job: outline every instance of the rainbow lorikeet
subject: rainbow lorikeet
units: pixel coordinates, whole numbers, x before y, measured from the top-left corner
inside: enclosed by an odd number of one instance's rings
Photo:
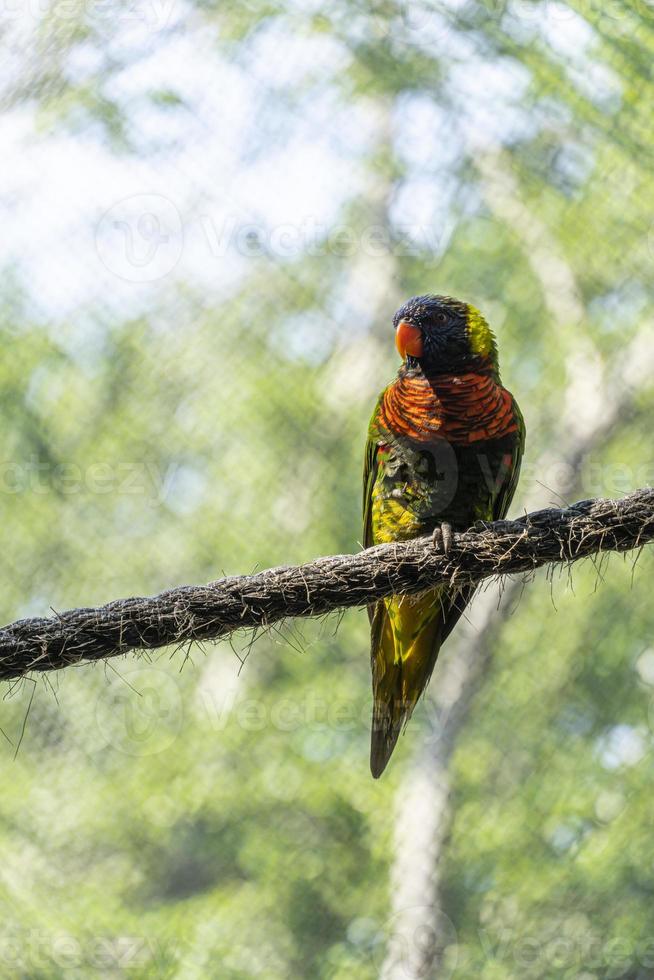
[[[478,521],[504,518],[516,488],[525,438],[524,420],[512,395],[500,383],[496,341],[485,319],[475,307],[446,296],[426,295],[412,298],[393,316],[397,347],[404,361],[395,380],[382,392],[370,422],[365,455],[363,509],[365,546],[404,540],[428,533],[447,551],[453,530],[465,530]],[[440,586],[418,596],[391,597],[370,605],[373,708],[370,766],[374,777],[381,776],[395,745],[431,675],[441,646],[473,597],[474,587],[455,588]]]

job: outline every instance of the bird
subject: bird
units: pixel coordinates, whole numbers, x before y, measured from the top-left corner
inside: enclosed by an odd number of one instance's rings
[[[394,380],[381,393],[369,423],[364,462],[363,489],[363,547],[411,539],[431,532],[434,545],[448,554],[454,532],[463,531],[481,521],[499,520],[505,517],[517,486],[525,442],[526,426],[515,398],[501,383],[496,339],[484,316],[474,306],[446,295],[429,294],[411,297],[393,316],[396,346],[403,362]],[[441,648],[471,600],[476,587],[440,585],[416,596],[390,596],[369,605],[373,702],[370,759],[371,774],[377,779],[386,767],[400,735],[428,683]]]

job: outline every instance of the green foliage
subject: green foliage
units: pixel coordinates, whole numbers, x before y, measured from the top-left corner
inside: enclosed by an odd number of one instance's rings
[[[432,14],[395,3],[371,5],[340,0],[326,6],[275,3],[155,5],[140,18],[130,6],[52,5],[33,26],[42,56],[4,79],[6,115],[18,133],[8,222],[0,288],[1,550],[5,571],[0,613],[7,620],[357,548],[363,440],[374,397],[395,370],[390,314],[409,295],[433,289],[459,295],[484,310],[498,335],[503,380],[519,397],[529,429],[521,503],[539,487],[547,503],[567,433],[561,422],[572,352],[581,337],[611,370],[637,337],[644,355],[653,308],[651,73],[654,32],[647,4],[509,6],[470,2]],[[3,976],[284,977],[368,980],[378,975],[387,935],[395,794],[416,750],[431,733],[430,702],[422,704],[380,784],[368,775],[369,673],[366,616],[357,612],[226,644],[76,668],[7,689],[2,720],[5,781],[2,804]],[[654,967],[650,814],[654,669],[649,555],[635,569],[617,559],[554,580],[539,575],[497,635],[492,663],[458,742],[452,765],[454,819],[444,859],[443,904],[458,936],[456,977],[647,977]],[[174,268],[154,282],[117,273],[92,244],[104,213],[122,199],[149,193],[166,195],[183,217],[184,248]],[[574,495],[618,494],[651,480],[652,386],[624,370],[610,384],[624,386],[626,411],[582,463]],[[556,323],[551,302],[562,290],[549,265],[534,261],[534,243],[566,265],[584,312],[583,322]],[[481,164],[487,155],[511,177],[508,209],[494,207]],[[320,213],[315,237],[285,251],[273,233]],[[223,251],[206,237],[224,221],[238,233]]]

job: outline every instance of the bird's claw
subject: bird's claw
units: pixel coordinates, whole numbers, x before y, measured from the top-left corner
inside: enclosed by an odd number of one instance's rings
[[[434,529],[432,537],[432,543],[434,548],[442,551],[446,558],[449,554],[453,538],[453,532],[451,524],[447,522],[443,522]]]

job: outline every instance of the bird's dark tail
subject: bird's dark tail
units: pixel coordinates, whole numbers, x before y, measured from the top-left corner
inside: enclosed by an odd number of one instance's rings
[[[394,711],[382,703],[375,701],[373,707],[371,734],[370,763],[370,769],[374,778],[379,778],[384,771],[392,754],[403,726],[406,715],[402,713],[394,720]]]
[[[441,589],[416,597],[396,597],[378,602],[371,610],[371,656],[373,699],[370,764],[372,776],[378,778],[383,772],[391,756],[401,732],[410,718],[418,699],[428,683],[439,652],[442,621]]]

